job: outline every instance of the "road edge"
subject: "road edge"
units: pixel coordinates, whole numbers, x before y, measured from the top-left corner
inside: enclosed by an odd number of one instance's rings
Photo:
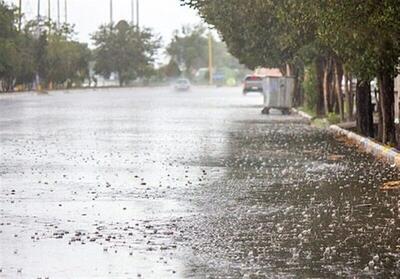
[[[388,147],[378,143],[366,137],[364,137],[348,130],[342,128],[337,125],[330,125],[327,129],[331,132],[337,135],[346,137],[356,146],[360,147],[365,152],[373,155],[376,159],[380,159],[400,168],[400,153],[397,149]],[[296,110],[298,109],[293,109],[294,112],[310,121],[311,122],[314,118],[306,113],[302,111]]]
[[[292,110],[295,114],[296,113],[302,117],[310,121],[310,123],[313,119],[314,121],[314,119],[315,118],[310,115],[302,111],[295,108],[292,108]]]
[[[385,146],[376,142],[373,140],[342,128],[337,125],[332,125],[328,127],[330,131],[338,135],[345,136],[353,143],[358,146],[367,153],[371,154],[378,159],[382,159],[393,165],[394,165],[400,168],[400,153],[397,149]]]

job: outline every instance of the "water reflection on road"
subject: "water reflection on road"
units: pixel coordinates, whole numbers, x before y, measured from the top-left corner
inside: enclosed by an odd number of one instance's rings
[[[1,188],[0,259],[1,277],[58,278],[107,277],[112,278],[225,277],[330,277],[369,276],[392,277],[400,276],[399,205],[398,192],[383,192],[378,189],[383,182],[400,179],[398,170],[379,162],[336,140],[325,131],[310,127],[298,116],[260,115],[261,96],[240,96],[240,89],[216,89],[205,88],[179,93],[164,89],[112,89],[87,92],[52,93],[47,96],[0,97]]]

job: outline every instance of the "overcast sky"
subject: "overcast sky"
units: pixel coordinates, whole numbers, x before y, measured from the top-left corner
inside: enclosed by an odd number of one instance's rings
[[[153,28],[154,32],[159,34],[163,37],[164,43],[167,43],[171,37],[172,32],[176,29],[185,24],[194,24],[202,22],[196,12],[186,7],[180,7],[180,0],[140,0],[140,25]],[[78,33],[77,37],[80,41],[90,43],[90,34],[94,32],[99,25],[109,22],[110,14],[109,10],[110,4],[110,0],[67,0],[68,4],[68,22],[75,24]],[[123,19],[131,21],[131,0],[113,0],[114,6],[114,22]],[[37,15],[37,4],[39,0],[22,0],[23,12],[26,16],[26,18],[31,19]],[[57,0],[50,0],[51,8],[52,18],[57,19]],[[47,16],[48,0],[41,0],[41,14]],[[64,18],[64,0],[60,0],[62,20]],[[18,0],[5,0],[9,3],[18,4]]]

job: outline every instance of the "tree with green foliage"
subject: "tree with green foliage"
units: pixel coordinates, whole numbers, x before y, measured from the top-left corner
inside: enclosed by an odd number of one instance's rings
[[[205,34],[206,30],[204,26],[198,25],[196,26],[183,26],[180,31],[176,30],[174,33],[173,38],[169,44],[166,49],[167,54],[168,54],[173,62],[184,72],[186,76],[191,77],[193,76],[194,72],[200,68],[208,67],[208,40]]]
[[[239,62],[244,64],[249,68],[254,69],[259,66],[275,68],[279,68],[283,74],[295,76],[297,81],[301,80],[302,61],[298,57],[299,50],[312,40],[313,25],[308,17],[302,17],[302,13],[294,9],[288,16],[287,11],[289,3],[294,6],[295,2],[274,0],[264,1],[259,1],[253,0],[249,1],[231,0],[214,1],[208,0],[181,0],[186,4],[197,9],[206,21],[215,27],[219,32],[222,38],[226,43],[230,52],[239,59]],[[300,101],[300,87],[298,82],[296,85],[297,90],[296,99]]]
[[[181,71],[178,65],[175,61],[171,60],[170,59],[169,63],[159,68],[159,72],[161,76],[168,78],[176,78],[180,76],[182,72]]]
[[[248,1],[232,0],[213,1],[209,0],[180,0],[185,4],[197,9],[204,19],[218,30],[231,51],[240,61],[253,68],[257,66],[278,67],[284,73],[301,77],[304,67],[311,63],[315,64],[317,95],[316,108],[319,115],[335,112],[339,113],[342,120],[344,119],[344,107],[342,87],[343,76],[347,75],[346,82],[352,81],[349,72],[357,79],[357,117],[359,133],[370,136],[374,134],[373,130],[369,83],[372,78],[377,77],[379,82],[379,113],[380,117],[379,130],[379,138],[383,143],[396,144],[393,105],[394,101],[393,82],[400,55],[400,16],[400,7],[397,0],[334,1],[324,0],[315,1],[309,0],[300,1],[290,0],[252,0]],[[353,102],[346,83],[345,90],[349,107]],[[352,107],[349,108],[349,116],[351,117]]]
[[[65,86],[80,85],[84,79],[88,78],[89,74],[88,64],[91,57],[91,53],[87,45],[73,40],[74,30],[73,26],[66,24],[59,26],[55,23],[51,21],[41,19],[28,21],[21,30],[17,27],[18,17],[16,9],[0,1],[0,83],[2,91],[13,91],[17,85],[21,88],[31,90],[38,76],[41,88],[48,88],[50,84],[54,84],[61,88]]]
[[[48,74],[47,81],[50,82],[59,87],[66,83],[68,88],[75,84],[79,85],[87,78],[89,78],[88,66],[91,58],[91,52],[86,44],[84,44],[74,41],[69,41],[63,36],[56,34],[52,34],[49,38],[47,64],[48,62]]]
[[[370,136],[374,134],[372,122],[372,111],[370,101],[370,81],[374,78],[378,78],[379,88],[379,102],[378,106],[379,118],[379,124],[378,139],[385,143],[396,145],[394,117],[394,85],[393,80],[397,73],[397,67],[400,55],[400,6],[397,0],[370,0],[355,2],[342,0],[338,1],[326,1],[320,1],[319,10],[319,36],[321,41],[330,46],[332,50],[341,60],[345,67],[357,77],[359,87],[357,96],[358,102],[364,106],[357,109],[357,118],[359,129],[362,133]],[[359,114],[364,111],[368,114]]]
[[[11,91],[13,87],[14,83],[14,76],[17,71],[17,65],[19,61],[19,55],[18,55],[16,42],[18,37],[18,33],[15,25],[17,17],[16,16],[16,10],[3,2],[5,1],[0,1],[0,81],[1,89],[4,91]]]
[[[23,31],[21,31],[18,37],[17,42],[17,51],[19,55],[19,59],[16,65],[15,80],[16,85],[24,86],[26,89],[31,90],[32,88],[36,73],[36,63],[35,54],[37,42],[32,36],[33,35]]]
[[[96,33],[92,37],[96,48],[94,52],[94,57],[96,62],[95,67],[95,72],[108,78],[112,73],[117,73],[120,86],[124,85],[129,81],[144,77],[150,76],[153,72],[153,64],[155,56],[160,46],[160,38],[153,34],[151,30],[147,28],[140,29],[133,25],[128,24],[126,21],[121,21],[115,25],[102,25]]]
[[[183,26],[180,30],[176,30],[172,39],[166,49],[166,53],[170,58],[170,62],[179,66],[181,70],[184,70],[184,74],[190,78],[201,68],[205,68],[209,66],[209,36],[211,35],[213,60],[213,67],[216,69],[228,68],[233,69],[243,69],[244,67],[239,63],[238,59],[231,55],[228,50],[225,43],[217,40],[214,37],[204,25],[196,25],[192,26]]]
[[[21,36],[25,38],[25,42],[29,48],[33,48],[33,53],[29,54],[33,57],[34,72],[34,76],[38,75],[40,84],[42,88],[70,88],[73,86],[80,86],[85,79],[89,79],[89,62],[91,58],[91,52],[86,44],[80,43],[73,39],[74,31],[74,27],[68,24],[64,24],[60,26],[53,22],[41,20],[34,20],[28,22],[25,27]],[[23,53],[30,53],[26,48]]]

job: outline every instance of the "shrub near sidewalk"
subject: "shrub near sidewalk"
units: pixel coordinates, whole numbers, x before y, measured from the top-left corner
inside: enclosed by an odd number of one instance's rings
[[[340,117],[338,114],[334,113],[328,113],[327,118],[328,122],[333,125],[335,124],[339,124],[341,122]]]

